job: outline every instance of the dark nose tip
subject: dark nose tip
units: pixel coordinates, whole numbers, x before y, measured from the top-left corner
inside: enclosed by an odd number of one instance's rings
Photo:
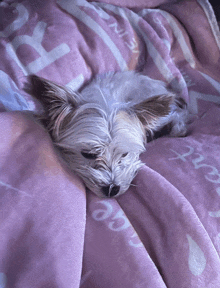
[[[117,195],[120,189],[120,186],[114,185],[108,185],[110,186],[106,186],[102,187],[102,191],[105,196],[109,197],[113,197]]]

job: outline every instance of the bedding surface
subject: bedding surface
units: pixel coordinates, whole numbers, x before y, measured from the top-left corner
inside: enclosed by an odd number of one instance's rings
[[[133,288],[216,288],[220,287],[220,95],[219,29],[211,5],[205,0],[178,1],[160,0],[105,0],[96,2],[80,0],[32,0],[10,1],[0,1],[0,198],[0,288],[7,288],[114,288],[120,287]],[[35,74],[76,90],[96,75],[111,71],[136,70],[151,77],[165,82],[188,102],[192,118],[187,137],[181,138],[162,137],[148,143],[146,152],[140,156],[145,165],[139,172],[128,191],[116,199],[100,199],[85,188],[81,180],[67,168],[56,152],[47,133],[32,117],[28,111],[37,112],[43,111],[41,105],[23,90],[29,74]]]

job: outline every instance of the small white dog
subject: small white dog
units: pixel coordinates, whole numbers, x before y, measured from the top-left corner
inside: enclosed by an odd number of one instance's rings
[[[81,177],[87,187],[100,197],[112,197],[120,195],[128,189],[139,168],[143,165],[139,158],[140,154],[145,151],[145,146],[148,136],[167,128],[171,136],[185,136],[187,130],[186,125],[188,112],[185,101],[167,89],[165,83],[131,71],[126,72],[110,73],[97,77],[81,90],[76,92],[34,75],[31,76],[31,94],[41,101],[46,111],[42,117],[44,125],[50,133],[55,146],[59,147],[63,157],[71,169]]]

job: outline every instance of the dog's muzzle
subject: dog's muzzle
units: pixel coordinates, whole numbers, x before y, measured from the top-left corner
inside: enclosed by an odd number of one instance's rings
[[[120,186],[112,184],[111,185],[102,187],[102,191],[104,195],[108,197],[112,197],[116,196],[119,192],[120,190]]]

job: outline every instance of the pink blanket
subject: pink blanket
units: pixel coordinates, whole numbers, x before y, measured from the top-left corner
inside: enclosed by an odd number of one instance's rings
[[[83,0],[26,0],[14,1],[0,1],[0,212],[0,288],[114,288],[119,287],[134,288],[220,288],[220,94],[220,39],[218,25],[209,2],[205,0],[178,1],[166,0],[101,0],[94,2]],[[100,199],[85,188],[81,180],[70,171],[55,152],[48,134],[27,114],[21,111],[40,111],[40,104],[23,90],[26,76],[33,73],[76,89],[98,73],[136,69],[153,78],[165,81],[189,103],[190,111],[195,115],[187,137],[178,139],[162,137],[147,144],[147,150],[141,157],[146,164],[138,173],[131,188],[123,195],[115,199]]]

